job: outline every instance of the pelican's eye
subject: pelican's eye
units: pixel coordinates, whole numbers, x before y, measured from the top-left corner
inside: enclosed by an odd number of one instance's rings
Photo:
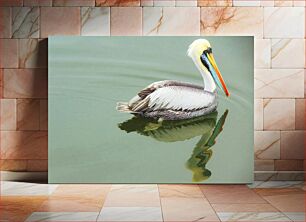
[[[207,49],[203,51],[203,54],[207,55],[208,54],[212,53],[212,48],[208,47],[210,48],[207,48]]]

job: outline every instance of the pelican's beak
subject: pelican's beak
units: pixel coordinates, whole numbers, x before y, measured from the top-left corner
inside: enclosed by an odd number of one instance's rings
[[[212,50],[207,50],[209,51],[204,51],[201,57],[202,62],[206,62],[204,61],[203,60],[204,55],[205,56],[211,65],[208,65],[208,69],[210,72],[215,81],[219,87],[220,88],[223,90],[227,97],[228,96],[230,95],[225,83],[225,82],[222,76],[216,63],[212,52],[210,51]]]

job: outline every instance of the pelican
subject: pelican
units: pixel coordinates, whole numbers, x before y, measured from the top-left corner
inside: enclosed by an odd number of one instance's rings
[[[173,80],[167,80],[155,82],[151,84],[142,90],[128,102],[120,102],[116,105],[118,111],[130,113],[139,116],[164,120],[175,120],[188,119],[208,114],[216,110],[217,106],[217,86],[222,89],[227,96],[229,96],[228,90],[221,74],[215,61],[209,41],[205,39],[197,39],[191,43],[188,49],[187,54],[193,61],[195,65],[201,74],[204,82],[204,86]]]

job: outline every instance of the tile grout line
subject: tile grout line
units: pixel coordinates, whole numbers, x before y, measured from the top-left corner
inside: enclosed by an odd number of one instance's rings
[[[155,184],[157,185],[159,200],[160,204],[160,208],[161,212],[162,220],[164,222],[164,217],[162,207],[162,205],[160,193],[160,189],[159,184]]]
[[[255,191],[254,191],[257,195],[261,197],[264,201],[267,201],[265,202],[269,204],[276,209],[278,213],[279,213],[290,220],[291,222],[292,220],[283,213],[279,208],[275,206],[267,200],[261,195],[259,194]],[[272,189],[270,188],[265,188],[268,189]]]
[[[111,189],[113,185],[114,184],[111,184],[107,193],[107,195],[105,195],[105,199],[98,214],[96,220],[97,222],[99,218],[103,208],[106,200],[107,198],[107,197],[111,191]]]
[[[215,214],[219,220],[221,222],[222,222],[222,221],[218,214],[212,205],[212,204],[206,196],[200,187],[201,185],[204,186],[205,186],[205,184],[201,184],[200,186],[198,183],[197,187],[198,185],[198,190],[199,188],[203,196],[207,201],[215,213]]]

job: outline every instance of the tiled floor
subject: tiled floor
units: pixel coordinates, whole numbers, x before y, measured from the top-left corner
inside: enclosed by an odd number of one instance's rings
[[[300,182],[256,182],[250,186],[242,185],[159,185],[154,184],[146,185],[110,185],[98,184],[54,185],[1,181],[0,221],[126,221],[167,221],[171,222],[182,221],[186,222],[193,221],[285,221],[305,221],[305,197],[304,184]]]

